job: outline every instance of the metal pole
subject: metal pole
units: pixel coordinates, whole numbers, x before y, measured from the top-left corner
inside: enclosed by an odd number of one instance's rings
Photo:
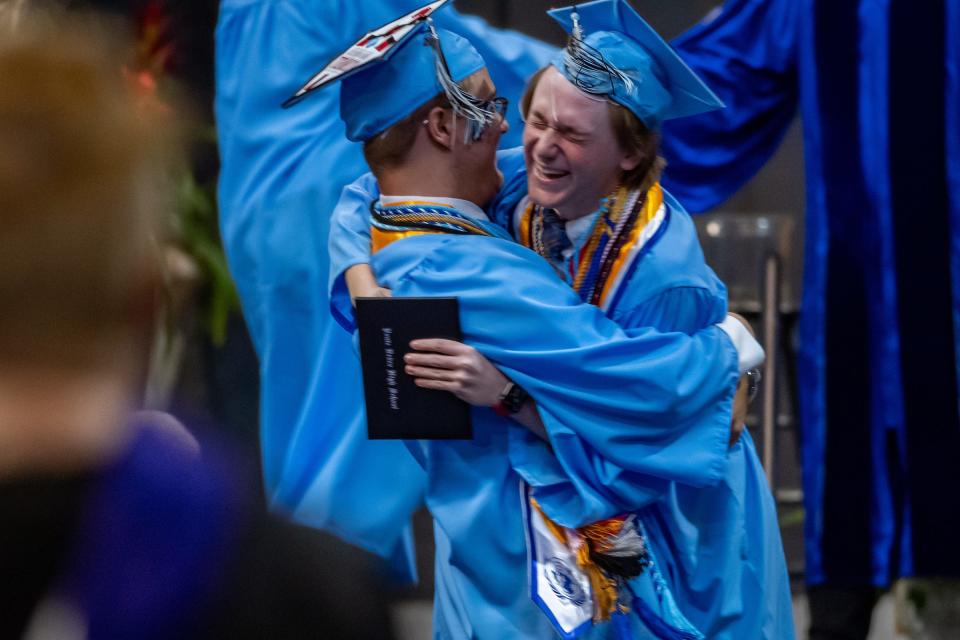
[[[778,254],[771,252],[766,255],[763,265],[762,302],[763,347],[766,354],[766,360],[761,391],[762,401],[761,423],[762,433],[762,461],[771,491],[776,495],[776,451],[778,407],[777,396],[779,356],[778,350],[780,326],[781,268],[781,261]]]

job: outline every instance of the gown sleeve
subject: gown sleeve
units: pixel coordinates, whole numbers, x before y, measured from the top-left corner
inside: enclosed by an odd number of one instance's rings
[[[659,499],[669,491],[670,485],[663,476],[607,465],[598,451],[587,448],[574,450],[581,467],[607,468],[618,474],[613,491],[606,491],[607,487],[597,481],[583,482],[584,471],[571,474],[565,473],[563,460],[529,432],[519,430],[511,433],[512,444],[511,455],[514,466],[531,486],[537,487],[538,500],[548,505],[552,515],[569,523],[582,519],[593,521],[638,509]],[[677,331],[693,335],[725,315],[725,304],[706,288],[682,286],[669,288],[656,294],[616,320],[627,335],[642,338],[652,328],[662,332]],[[687,477],[687,484],[701,485],[712,484],[717,479],[709,474],[700,479]],[[566,466],[574,454],[568,451]],[[579,443],[569,442],[568,449]],[[696,447],[697,443],[691,439],[691,446]]]
[[[715,292],[703,287],[685,286],[667,288],[657,294],[615,320],[624,328],[639,327],[653,327],[663,331],[677,331],[692,334],[701,328],[720,321],[725,317],[726,311],[725,300],[719,299]]]
[[[725,469],[733,396],[738,376],[736,349],[722,331],[713,325],[691,336],[679,332],[662,333],[646,327],[627,334],[595,307],[584,303],[533,253],[505,241],[481,238],[469,241],[484,244],[484,250],[464,252],[462,244],[451,239],[424,254],[436,239],[417,237],[404,240],[402,249],[378,252],[372,263],[381,283],[392,288],[395,296],[458,296],[464,340],[473,345],[532,395],[537,402],[549,436],[550,448],[520,426],[510,429],[510,458],[515,470],[536,488],[537,497],[548,516],[567,527],[579,525],[656,498],[670,480],[701,486],[717,482]],[[551,468],[539,466],[545,457],[557,460]]]
[[[662,151],[668,163],[663,183],[690,212],[703,212],[720,204],[748,181],[775,152],[797,111],[799,90],[797,66],[798,16],[803,4],[792,0],[728,0],[722,7],[712,12],[698,25],[672,42],[681,57],[725,103],[726,108],[696,116],[668,121],[663,126]]]
[[[380,196],[378,185],[372,173],[368,172],[344,188],[331,216],[331,229],[329,241],[330,266],[330,309],[335,320],[347,331],[353,331],[354,325],[351,300],[345,277],[346,271],[352,266],[369,263],[371,250],[370,239],[370,207]]]

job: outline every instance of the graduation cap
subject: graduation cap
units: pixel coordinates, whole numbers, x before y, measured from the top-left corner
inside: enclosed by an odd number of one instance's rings
[[[341,82],[340,115],[346,125],[348,138],[353,141],[366,141],[401,121],[431,99],[442,93],[446,94],[455,112],[465,117],[469,123],[466,134],[477,139],[485,126],[496,119],[498,111],[492,102],[481,100],[460,88],[457,83],[486,67],[482,57],[465,38],[451,32],[433,27],[430,16],[451,0],[436,0],[365,35],[316,74],[282,105],[286,108],[294,105],[313,92],[336,82]]]
[[[676,53],[632,7],[626,0],[597,0],[547,12],[570,34],[568,44],[553,61],[553,65],[573,84],[586,93],[605,97],[629,109],[650,129],[657,130],[663,121],[723,108],[724,104],[684,62]]]

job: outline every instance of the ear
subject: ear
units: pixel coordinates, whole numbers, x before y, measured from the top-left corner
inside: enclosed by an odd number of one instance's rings
[[[625,153],[620,160],[619,166],[622,171],[627,172],[634,170],[640,163],[642,159],[642,154],[635,152],[630,153]]]
[[[424,121],[424,125],[431,140],[437,144],[449,150],[453,148],[454,144],[454,118],[452,110],[441,108],[443,107],[434,107],[429,112]]]

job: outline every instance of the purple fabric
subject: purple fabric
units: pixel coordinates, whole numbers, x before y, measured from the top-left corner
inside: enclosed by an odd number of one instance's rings
[[[96,481],[81,520],[72,561],[58,592],[77,605],[87,618],[91,640],[107,638],[181,638],[216,591],[235,539],[238,498],[226,471],[218,461],[195,456],[167,434],[148,428],[140,429],[128,451]]]

